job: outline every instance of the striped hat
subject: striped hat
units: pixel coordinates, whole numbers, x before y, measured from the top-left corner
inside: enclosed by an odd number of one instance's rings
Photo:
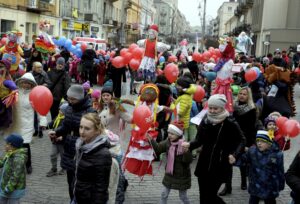
[[[263,130],[258,130],[257,133],[256,137],[256,141],[261,140],[259,141],[263,141],[267,143],[272,144],[273,142],[273,138],[271,134],[267,131]]]

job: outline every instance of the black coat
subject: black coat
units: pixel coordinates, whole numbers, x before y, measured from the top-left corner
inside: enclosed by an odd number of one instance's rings
[[[52,85],[48,88],[51,90],[54,100],[55,101],[59,101],[63,98],[67,99],[66,98],[66,93],[70,86],[70,78],[68,74],[63,70],[60,70],[54,69],[48,72],[48,74],[49,78],[52,83]]]
[[[46,72],[42,70],[42,71],[43,72],[39,73],[32,71],[32,74],[35,80],[38,85],[46,85],[46,87],[50,88],[52,85],[52,83],[48,76]]]
[[[95,112],[91,105],[91,101],[87,98],[86,98],[82,100],[82,101],[75,105],[70,106],[70,105],[66,108],[65,117],[61,126],[55,130],[56,134],[56,136],[63,136],[64,138],[64,152],[63,156],[61,160],[61,167],[67,170],[75,170],[75,168],[74,157],[76,152],[75,147],[75,143],[79,136],[79,130],[80,122],[82,115],[83,115],[90,112]]]
[[[292,163],[287,171],[285,175],[286,182],[288,186],[292,189],[291,195],[293,198],[295,202],[295,204],[300,204],[300,152],[298,152]]]
[[[209,122],[205,116],[201,122],[198,128],[198,132],[196,137],[194,141],[190,142],[190,150],[192,150],[202,146],[202,150],[199,156],[198,162],[195,171],[195,175],[200,178],[206,178],[212,177],[216,180],[224,182],[228,179],[231,167],[229,163],[229,153],[237,157],[240,155],[241,151],[244,147],[245,143],[245,138],[242,131],[239,126],[237,122],[232,117],[228,117],[221,123],[214,125]]]
[[[246,139],[246,146],[249,147],[255,144],[256,134],[257,130],[256,132],[256,109],[254,108],[249,111],[241,115],[238,115],[236,111],[233,112],[233,115],[240,127],[243,132]]]
[[[75,186],[75,197],[78,204],[103,204],[107,203],[108,199],[108,190],[110,174],[112,162],[112,157],[109,151],[109,143],[105,142],[94,149],[87,153],[82,153],[82,157],[78,163],[76,175]]]

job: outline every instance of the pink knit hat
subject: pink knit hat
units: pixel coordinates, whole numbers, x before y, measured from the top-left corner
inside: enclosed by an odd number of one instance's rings
[[[91,97],[97,99],[99,99],[101,95],[101,92],[98,90],[93,90],[92,94],[91,92]]]

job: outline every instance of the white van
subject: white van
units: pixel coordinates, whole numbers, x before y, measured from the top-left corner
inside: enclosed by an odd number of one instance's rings
[[[107,41],[104,39],[97,38],[83,37],[75,37],[74,40],[78,43],[80,43],[93,44],[93,48],[97,51],[98,50],[102,50],[106,51],[107,45]]]

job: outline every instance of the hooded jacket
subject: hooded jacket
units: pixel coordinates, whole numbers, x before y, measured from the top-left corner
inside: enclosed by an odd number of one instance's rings
[[[20,149],[17,149],[12,152],[6,153],[5,157],[4,158],[0,160],[0,168],[2,168],[0,184],[0,195],[1,197],[12,198],[20,198],[25,195],[26,178],[25,165],[27,158],[27,153],[26,149],[22,148],[18,148]]]
[[[191,108],[192,108],[193,95],[196,91],[196,86],[191,84],[189,88],[188,89],[184,91],[184,93],[177,98],[175,102],[175,105],[179,119],[180,120],[184,122],[184,127],[185,129],[189,127],[190,117]]]
[[[32,139],[32,136],[35,130],[34,129],[34,109],[33,109],[29,100],[29,95],[31,90],[26,90],[22,88],[20,88],[20,82],[24,81],[25,80],[29,82],[35,86],[37,85],[33,76],[31,73],[26,73],[20,78],[16,81],[16,83],[19,88],[19,99],[15,105],[14,104],[13,113],[13,122],[10,127],[6,129],[5,134],[8,135],[14,132],[20,134],[24,140],[24,143],[31,143]],[[47,118],[38,114],[39,120],[39,125],[45,127],[47,126]]]
[[[112,161],[112,157],[109,151],[110,146],[106,138],[106,135],[100,135],[95,138],[91,143],[84,144],[80,137],[76,142],[76,166],[74,186],[74,193],[76,200],[77,204],[87,204],[85,203],[94,204],[103,204],[107,203],[108,199],[108,190]]]

